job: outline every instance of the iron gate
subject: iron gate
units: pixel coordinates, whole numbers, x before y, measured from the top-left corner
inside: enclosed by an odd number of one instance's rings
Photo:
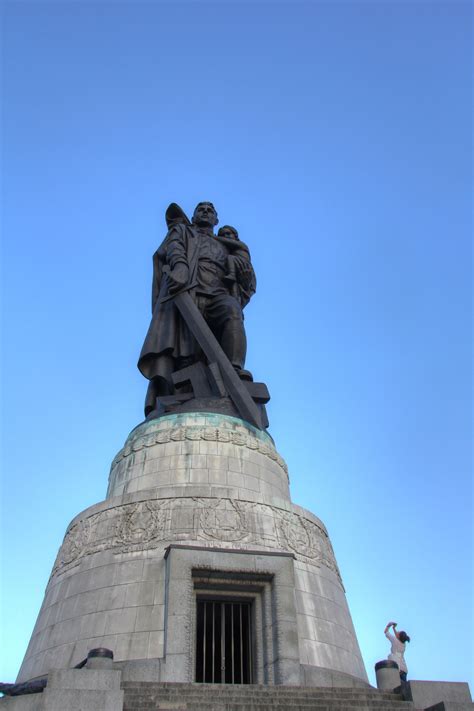
[[[196,682],[213,683],[249,684],[252,680],[252,641],[251,602],[237,602],[218,600],[201,600],[197,599],[196,667]]]

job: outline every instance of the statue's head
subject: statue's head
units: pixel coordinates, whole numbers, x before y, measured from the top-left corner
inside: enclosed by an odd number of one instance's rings
[[[200,202],[195,208],[192,219],[192,223],[201,227],[208,227],[212,228],[218,224],[218,216],[213,204],[210,202]]]
[[[225,238],[239,240],[238,231],[233,227],[229,225],[224,225],[219,229],[218,234],[219,237],[223,237]]]

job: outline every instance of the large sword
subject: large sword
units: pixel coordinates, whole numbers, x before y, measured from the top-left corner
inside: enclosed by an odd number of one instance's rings
[[[216,362],[221,372],[222,379],[231,398],[242,418],[259,429],[263,429],[260,411],[234,369],[222,348],[212,332],[191,296],[187,290],[182,290],[172,297],[182,317],[210,363]],[[169,266],[165,265],[162,273],[169,274]]]

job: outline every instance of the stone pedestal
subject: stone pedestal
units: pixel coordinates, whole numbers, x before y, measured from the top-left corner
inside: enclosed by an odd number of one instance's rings
[[[0,708],[4,711],[123,711],[124,691],[120,688],[121,682],[121,672],[117,670],[84,668],[78,669],[51,670],[48,676],[48,684],[42,693],[27,694],[22,696],[4,697],[0,699]]]
[[[269,435],[234,417],[206,413],[168,415],[135,427],[112,464],[106,500],[85,510],[71,522],[57,557],[36,625],[17,680],[24,681],[46,675],[53,669],[72,667],[85,658],[92,647],[106,647],[114,651],[114,666],[142,678],[148,668],[155,681],[195,681],[196,599],[199,594],[229,594],[251,599],[255,640],[254,683],[325,686],[368,683],[332,546],[323,523],[313,514],[290,502],[287,468]]]
[[[474,711],[474,704],[472,701],[470,689],[468,684],[464,682],[430,681],[424,680],[411,680],[406,684],[407,690],[406,697],[411,701],[417,709],[426,709],[429,711]]]
[[[76,670],[58,670],[50,672],[47,686],[39,700],[38,711],[78,711],[86,710],[96,711],[117,711],[123,708],[124,691],[120,689],[121,675],[119,671],[103,670],[90,670],[86,669]]]

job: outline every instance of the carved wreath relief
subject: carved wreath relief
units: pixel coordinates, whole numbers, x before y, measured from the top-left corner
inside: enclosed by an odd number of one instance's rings
[[[53,574],[64,572],[78,564],[83,557],[105,550],[121,553],[150,550],[157,548],[165,542],[190,541],[204,541],[289,550],[303,560],[325,566],[340,576],[329,539],[323,529],[313,522],[298,515],[264,504],[227,499],[184,497],[180,498],[152,500],[123,505],[96,513],[78,522],[67,532],[53,568]]]
[[[127,443],[114,459],[111,466],[112,471],[119,462],[134,452],[159,444],[163,444],[188,440],[195,441],[199,440],[220,442],[233,444],[255,450],[277,462],[287,474],[288,470],[285,462],[274,447],[249,433],[224,428],[190,425],[158,430],[138,437],[131,442]]]
[[[215,500],[209,499],[210,505],[198,509],[198,513],[199,519],[197,523],[197,529],[200,537],[210,540],[225,541],[232,542],[245,540],[249,535],[250,528],[247,514],[240,502],[229,500],[217,499]],[[221,502],[227,502],[227,508],[223,507]]]

